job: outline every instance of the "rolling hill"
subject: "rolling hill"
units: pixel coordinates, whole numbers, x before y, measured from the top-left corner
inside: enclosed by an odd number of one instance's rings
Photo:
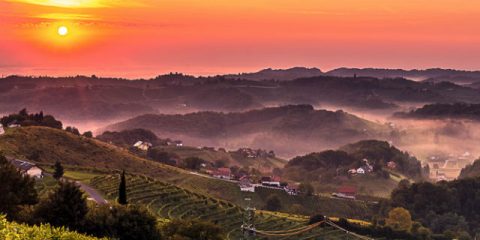
[[[230,202],[239,206],[245,206],[244,198],[248,196],[255,200],[259,207],[264,206],[267,196],[273,193],[278,193],[285,205],[283,211],[289,211],[288,206],[295,203],[303,205],[309,214],[320,212],[332,216],[337,216],[361,219],[368,219],[372,214],[372,206],[361,203],[331,199],[322,197],[306,198],[291,196],[283,192],[260,191],[253,194],[241,192],[237,184],[232,182],[224,181],[193,173],[179,168],[144,159],[132,154],[127,150],[96,140],[75,135],[62,130],[44,127],[23,127],[19,128],[8,129],[4,135],[0,135],[0,151],[6,155],[31,160],[43,166],[52,166],[57,160],[70,169],[94,169],[98,173],[125,170],[131,174],[143,175],[153,179],[180,187],[189,191],[214,197]]]
[[[394,114],[395,117],[402,118],[427,119],[465,119],[479,121],[480,119],[480,104],[459,103],[447,104],[438,104],[429,104],[417,109],[413,110],[409,112],[399,112]]]
[[[382,125],[368,121],[342,111],[335,112],[324,110],[315,110],[311,105],[291,105],[287,106],[267,108],[245,112],[233,113],[207,112],[201,112],[182,115],[144,115],[122,122],[108,126],[107,130],[114,131],[137,128],[141,127],[153,131],[159,136],[166,136],[183,140],[187,145],[194,146],[208,145],[230,149],[244,147],[267,149],[273,149],[279,156],[292,155],[311,151],[320,147],[333,147],[357,140],[371,138],[381,138],[387,134],[388,128]]]
[[[74,77],[33,77],[11,76],[0,79],[0,112],[16,112],[24,108],[34,112],[43,110],[70,124],[81,125],[98,126],[148,113],[162,113],[181,114],[199,111],[245,111],[263,107],[293,104],[330,105],[368,110],[393,110],[403,103],[450,103],[459,102],[480,103],[479,90],[451,83],[419,82],[401,78],[363,77],[350,74],[335,76],[318,75],[319,70],[311,69],[305,72],[315,71],[311,74],[304,74],[301,68],[277,72],[281,75],[288,72],[288,81],[259,81],[247,80],[248,76],[240,75],[232,79],[224,76],[206,77],[195,77],[179,74],[169,74],[146,80],[134,80],[78,76]]]
[[[330,150],[312,153],[302,156],[296,157],[289,161],[283,170],[283,177],[296,181],[312,183],[320,192],[334,192],[339,186],[355,186],[360,194],[367,195],[373,195],[381,197],[388,197],[393,189],[397,188],[398,182],[402,179],[412,179],[419,180],[423,179],[421,163],[415,158],[410,156],[408,153],[402,152],[395,147],[386,142],[374,140],[366,140],[355,143],[346,145],[336,150]],[[356,173],[361,168],[364,173]],[[355,172],[349,172],[355,168]]]

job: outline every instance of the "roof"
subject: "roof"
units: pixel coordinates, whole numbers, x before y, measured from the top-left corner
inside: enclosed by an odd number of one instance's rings
[[[214,175],[222,175],[227,176],[231,175],[231,170],[228,168],[218,168],[214,173]]]
[[[347,186],[343,186],[341,187],[336,191],[340,193],[352,194],[356,194],[356,189],[355,187]]]
[[[23,171],[27,171],[36,166],[35,164],[25,161],[16,159],[12,159],[11,162],[15,167]]]

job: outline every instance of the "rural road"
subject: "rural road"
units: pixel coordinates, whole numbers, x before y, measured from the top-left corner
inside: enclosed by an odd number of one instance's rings
[[[77,181],[76,180],[76,184],[85,192],[89,195],[89,197],[97,203],[100,204],[106,204],[109,202],[103,198],[103,196],[94,189],[91,187],[81,182]]]

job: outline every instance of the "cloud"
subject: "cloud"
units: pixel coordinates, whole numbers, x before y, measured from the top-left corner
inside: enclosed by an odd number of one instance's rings
[[[99,8],[120,7],[127,7],[144,6],[144,3],[139,1],[132,1],[110,0],[6,0],[9,2],[23,3],[28,4],[46,6],[56,7],[63,8]]]

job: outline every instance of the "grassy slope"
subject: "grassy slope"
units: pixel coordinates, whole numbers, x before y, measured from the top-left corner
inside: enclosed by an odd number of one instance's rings
[[[158,146],[157,149],[161,149],[163,151],[175,154],[182,159],[190,157],[198,157],[210,162],[213,162],[217,160],[229,160],[227,161],[234,165],[256,167],[260,166],[268,168],[283,167],[287,161],[283,159],[277,158],[247,158],[240,156],[240,154],[219,151],[215,151],[186,146],[181,147],[171,146]]]
[[[89,168],[108,171],[125,169],[132,174],[141,174],[188,189],[188,190],[217,197],[244,206],[244,197],[249,196],[255,200],[257,207],[263,207],[267,196],[275,193],[281,197],[285,212],[294,203],[302,204],[309,214],[320,212],[325,215],[358,218],[365,218],[370,215],[371,209],[363,204],[350,201],[337,200],[326,198],[314,198],[306,200],[289,196],[280,191],[267,190],[259,191],[254,194],[245,193],[241,192],[236,184],[215,179],[194,175],[184,170],[140,158],[120,148],[92,139],[83,138],[60,130],[41,127],[24,127],[15,129],[8,129],[7,133],[0,137],[0,150],[8,155],[26,159],[36,151],[40,156],[38,162],[42,164],[52,164],[57,160],[68,166],[80,169]],[[75,176],[81,179],[83,176]]]

